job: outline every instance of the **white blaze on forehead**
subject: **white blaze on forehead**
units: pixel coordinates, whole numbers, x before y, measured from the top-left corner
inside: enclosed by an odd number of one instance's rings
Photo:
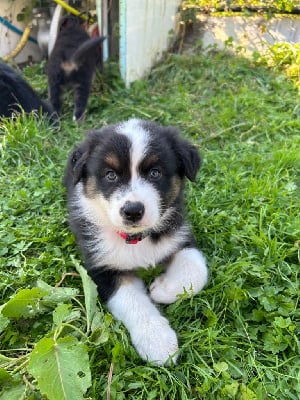
[[[147,147],[149,140],[149,133],[143,128],[140,119],[131,119],[127,121],[120,124],[117,128],[117,133],[127,136],[131,143],[131,165],[132,179],[136,178],[136,174],[138,169],[138,166],[142,160],[145,156]]]
[[[129,184],[123,187],[112,196],[110,201],[112,206],[109,212],[110,218],[115,226],[119,226],[126,231],[130,230],[130,226],[123,227],[124,221],[121,215],[120,210],[126,202],[139,202],[143,204],[145,211],[143,217],[138,223],[138,231],[149,229],[158,223],[160,216],[160,210],[161,206],[160,195],[150,182],[140,176],[138,170],[139,166],[145,157],[147,152],[147,147],[149,146],[150,134],[143,126],[141,120],[135,119],[130,119],[129,121],[119,124],[116,130],[118,133],[126,136],[130,142],[130,166],[131,178]]]

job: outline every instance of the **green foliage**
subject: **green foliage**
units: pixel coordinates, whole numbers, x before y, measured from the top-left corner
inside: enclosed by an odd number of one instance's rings
[[[51,0],[32,0],[29,5],[24,6],[22,9],[17,15],[17,21],[23,22],[27,24],[32,21],[33,14],[32,13],[34,7],[42,8],[51,6]],[[9,2],[12,8],[14,5],[14,0],[10,0]]]
[[[204,55],[198,49],[194,55],[168,55],[164,63],[155,67],[147,79],[136,82],[128,89],[116,78],[114,66],[101,81],[96,80],[91,97],[88,116],[82,127],[78,128],[71,122],[71,102],[66,101],[60,130],[52,131],[44,121],[38,122],[31,116],[20,115],[13,121],[1,121],[0,172],[0,342],[0,400],[31,399],[120,399],[221,400],[232,399],[241,400],[298,399],[300,395],[299,303],[300,225],[299,214],[300,186],[300,105],[297,78],[287,79],[283,72],[293,58],[291,54],[281,63],[272,66],[264,59],[249,60],[213,50]],[[181,350],[178,365],[168,368],[152,366],[140,360],[131,344],[126,329],[98,304],[95,287],[82,266],[75,241],[67,226],[64,190],[61,184],[64,168],[69,151],[84,136],[84,131],[130,117],[147,118],[178,126],[184,135],[198,146],[203,158],[203,164],[196,183],[187,183],[187,211],[197,242],[206,255],[210,270],[210,283],[200,294],[190,299],[182,295],[175,304],[160,308],[178,334]],[[45,86],[41,65],[26,69],[26,78],[43,91]],[[149,283],[158,271],[148,271],[144,278]]]
[[[37,281],[37,287],[29,289],[22,289],[1,306],[0,323],[0,331],[2,346],[10,356],[0,355],[0,380],[2,384],[1,399],[10,398],[28,398],[29,392],[38,393],[38,390],[50,400],[67,399],[82,399],[86,391],[91,385],[91,376],[88,351],[86,343],[100,337],[99,332],[103,325],[102,316],[96,304],[95,285],[87,276],[86,272],[82,267],[76,266],[82,273],[82,282],[84,287],[85,301],[88,306],[87,310],[78,301],[74,302],[79,290],[68,287],[52,287],[41,281]],[[83,316],[86,322],[86,333],[77,327],[77,321],[83,320]],[[19,350],[22,356],[13,357],[13,353],[18,352],[11,347],[22,344],[25,348]],[[28,374],[35,378],[33,383],[26,385],[27,379],[23,384],[24,378]],[[93,335],[94,339],[88,337],[89,332]],[[41,325],[46,321],[46,329]],[[53,324],[50,320],[52,314]],[[32,349],[32,343],[36,342]]]
[[[18,318],[22,317],[29,318],[34,316],[39,313],[44,311],[40,305],[40,301],[47,292],[46,292],[39,288],[34,288],[32,289],[24,289],[19,292],[11,299],[5,304],[1,311],[2,316],[12,318]]]
[[[83,395],[91,384],[91,380],[88,355],[85,346],[74,337],[70,336],[54,339],[45,337],[38,342],[30,355],[30,359],[28,367],[28,371],[36,378],[41,393],[46,395],[51,400],[63,399],[76,400],[82,399]]]
[[[268,11],[291,12],[295,9],[299,9],[299,0],[225,0],[187,0],[183,2],[184,6],[195,7],[199,7],[205,10],[213,10],[211,11],[222,9],[228,10],[237,8],[237,7],[242,9],[247,8],[258,10],[262,9],[263,10]]]
[[[264,55],[258,54],[254,54],[254,58],[259,62],[270,66],[279,71],[284,71],[286,75],[290,79],[294,81],[300,86],[300,44],[282,43],[277,43],[268,47],[268,51]]]

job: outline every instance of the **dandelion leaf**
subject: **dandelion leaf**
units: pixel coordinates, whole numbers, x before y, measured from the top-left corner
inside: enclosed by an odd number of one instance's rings
[[[82,400],[86,391],[91,384],[91,375],[89,365],[89,360],[87,350],[84,344],[80,343],[76,338],[69,336],[55,340],[51,338],[44,338],[39,341],[30,356],[30,360],[28,370],[37,380],[39,389],[43,395],[46,395],[49,400]]]
[[[3,306],[2,311],[2,315],[8,318],[22,318],[20,317],[28,318],[33,317],[38,314],[43,312],[44,308],[41,303],[41,299],[47,294],[47,291],[39,288],[33,288],[31,289],[25,289],[21,290]]]

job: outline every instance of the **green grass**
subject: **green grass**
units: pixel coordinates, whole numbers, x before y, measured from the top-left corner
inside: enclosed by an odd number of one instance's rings
[[[190,300],[184,296],[175,303],[161,308],[178,334],[181,350],[178,365],[168,368],[151,366],[141,361],[131,344],[126,329],[98,303],[96,328],[88,329],[88,316],[83,289],[84,280],[75,275],[67,276],[61,286],[61,298],[50,301],[44,293],[30,292],[34,299],[12,303],[14,308],[20,306],[20,316],[0,319],[2,355],[0,359],[0,382],[4,384],[0,399],[41,399],[38,380],[31,375],[28,365],[31,350],[45,337],[57,339],[71,336],[86,346],[92,378],[91,384],[83,399],[212,399],[258,400],[263,399],[298,399],[300,395],[299,313],[300,195],[300,103],[298,88],[280,72],[227,53],[214,51],[207,55],[169,55],[163,64],[156,67],[148,78],[126,89],[118,79],[113,66],[103,79],[97,79],[91,96],[88,117],[83,126],[78,129],[71,121],[71,101],[66,97],[65,113],[59,131],[51,131],[46,123],[22,116],[14,122],[6,121],[1,122],[0,175],[0,288],[1,304],[7,304],[19,291],[43,286],[42,281],[54,287],[65,273],[76,272],[75,266],[82,263],[75,242],[68,228],[64,190],[61,183],[67,156],[71,148],[82,139],[86,130],[133,116],[175,125],[198,146],[203,158],[203,165],[196,184],[187,184],[187,209],[196,239],[207,258],[210,270],[210,284],[199,294]],[[46,85],[41,65],[26,70],[26,77],[44,93]],[[75,288],[78,292],[66,293],[67,288]],[[151,273],[145,278],[151,281]],[[37,303],[42,309],[35,309]],[[29,312],[29,302],[33,311]]]

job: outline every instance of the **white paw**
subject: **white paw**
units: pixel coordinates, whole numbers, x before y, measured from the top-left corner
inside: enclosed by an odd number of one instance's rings
[[[156,278],[150,286],[149,291],[150,289],[150,296],[153,301],[157,303],[166,304],[170,304],[174,302],[178,299],[177,295],[182,293],[185,291],[179,281],[177,284],[173,281],[169,280],[165,273]]]
[[[178,252],[173,258],[171,262],[167,267],[166,272],[154,280],[150,287],[150,296],[154,302],[158,303],[169,304],[175,302],[180,294],[188,293],[189,295],[196,294],[204,287],[207,282],[208,273],[205,260],[201,252],[193,248],[187,248]]]
[[[168,362],[176,362],[177,356],[178,344],[175,331],[171,328],[167,320],[163,317],[159,317],[155,318],[151,318],[137,326],[135,330],[130,332],[133,345],[134,345],[141,358],[157,365],[163,365]]]

